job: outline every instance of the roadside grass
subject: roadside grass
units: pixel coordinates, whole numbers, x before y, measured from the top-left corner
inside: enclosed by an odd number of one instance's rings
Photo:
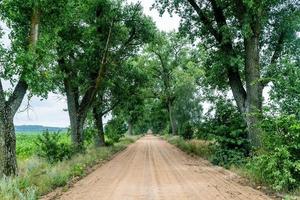
[[[241,165],[230,165],[229,170],[233,172],[246,179],[250,185],[257,189],[262,190],[267,193],[277,197],[277,199],[288,200],[300,200],[300,188],[297,189],[291,192],[284,192],[280,193],[273,190],[271,188],[269,185],[267,185],[263,179],[263,175],[259,174],[261,172],[252,170],[245,164]],[[178,136],[168,135],[164,135],[161,137],[171,144],[177,147],[183,151],[189,154],[195,155],[205,159],[211,162],[213,158],[213,155],[215,150],[213,141],[197,140],[198,139],[186,140]]]
[[[19,159],[19,173],[18,177],[5,177],[0,180],[0,200],[35,200],[44,195],[50,192],[56,188],[66,186],[71,181],[85,176],[90,168],[99,163],[107,161],[115,154],[120,151],[125,149],[128,145],[136,141],[140,137],[136,136],[126,136],[117,143],[111,146],[96,148],[91,145],[84,154],[78,154],[74,156],[69,160],[65,160],[54,164],[49,164],[46,160],[33,156],[26,159]]]
[[[169,142],[169,143],[174,145],[186,153],[196,155],[210,161],[212,159],[213,151],[214,153],[214,148],[211,141],[199,140],[194,139],[190,140],[185,140],[182,138],[178,136],[164,135],[163,138]]]

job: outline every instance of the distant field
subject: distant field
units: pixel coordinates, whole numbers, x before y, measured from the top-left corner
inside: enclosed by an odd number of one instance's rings
[[[37,131],[33,132],[29,132],[28,131],[24,132],[17,132],[16,135],[16,149],[17,157],[20,159],[24,159],[28,158],[36,153],[37,149],[37,144],[36,144],[38,136],[42,134],[43,133],[42,131],[38,132]],[[69,136],[65,133],[67,132],[61,132],[62,136],[61,138],[62,142],[69,142]]]

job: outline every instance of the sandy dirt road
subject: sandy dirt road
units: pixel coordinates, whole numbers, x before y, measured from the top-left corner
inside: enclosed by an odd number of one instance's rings
[[[237,177],[236,175],[222,168],[209,165],[205,160],[190,157],[165,141],[157,137],[151,135],[147,135],[130,146],[124,151],[119,154],[113,159],[78,182],[68,191],[63,194],[59,199],[68,200],[166,200],[233,200],[237,199],[242,200],[254,200],[271,199],[262,193],[247,186],[243,186],[236,181]]]

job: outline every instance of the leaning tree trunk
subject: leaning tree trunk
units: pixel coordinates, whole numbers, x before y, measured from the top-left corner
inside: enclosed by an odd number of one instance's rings
[[[172,134],[175,135],[176,135],[176,130],[177,132],[176,128],[176,124],[174,119],[173,114],[172,106],[170,101],[168,101],[168,111],[170,123],[172,130]]]
[[[245,105],[246,107],[245,119],[247,124],[248,132],[249,139],[253,147],[258,147],[261,145],[260,141],[260,137],[261,129],[259,123],[262,118],[262,93],[263,87],[260,81],[260,75],[259,52],[259,36],[252,36],[252,37],[245,39],[245,70],[247,97]]]
[[[93,112],[94,118],[97,131],[97,134],[95,136],[95,145],[96,147],[100,147],[105,146],[105,140],[103,126],[103,121],[102,117],[103,117],[101,113],[97,112],[97,109],[95,108],[94,107]]]
[[[6,102],[4,91],[0,79],[0,171],[0,175],[4,175],[8,176],[17,174],[16,146],[16,138],[14,126],[13,119],[22,102],[28,88],[28,86],[21,73],[18,82],[13,92]],[[40,14],[39,9],[34,8],[32,11],[30,32],[29,33],[29,42],[28,51],[35,52],[35,48],[38,41],[39,32]]]
[[[11,175],[15,175],[17,172],[16,150],[16,138],[14,126],[13,121],[13,115],[10,108],[6,106],[2,110],[1,108],[0,121],[0,144],[1,142],[0,149],[0,170],[3,174],[7,176]]]

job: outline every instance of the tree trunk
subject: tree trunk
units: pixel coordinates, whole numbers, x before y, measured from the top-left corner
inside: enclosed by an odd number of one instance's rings
[[[246,87],[247,91],[246,108],[246,113],[245,117],[247,125],[249,137],[250,142],[253,147],[258,147],[261,145],[260,140],[260,136],[261,130],[259,126],[259,123],[262,117],[262,93],[263,87],[260,81],[260,75],[259,52],[259,37],[254,35],[252,37],[245,39],[245,67]]]
[[[172,134],[175,135],[176,135],[176,125],[173,115],[172,106],[170,101],[168,101],[168,110],[170,123],[172,130]]]
[[[83,129],[84,123],[86,116],[84,116],[78,112],[78,95],[76,91],[71,85],[68,79],[69,78],[65,78],[64,83],[67,99],[68,112],[70,120],[71,132],[71,136],[72,142],[76,149],[79,151],[83,149]]]
[[[128,122],[128,133],[129,135],[133,135],[133,126],[131,120],[128,120],[127,124]]]
[[[2,174],[8,176],[17,174],[17,170],[16,151],[16,138],[14,126],[13,121],[13,113],[12,113],[10,108],[8,107],[3,108],[5,109],[1,109],[0,122],[0,144],[1,142],[0,149],[0,170]]]
[[[244,38],[245,57],[245,69],[246,89],[245,91],[238,67],[232,66],[229,58],[226,64],[227,70],[227,74],[232,93],[239,109],[243,116],[247,124],[249,140],[252,146],[256,147],[260,146],[259,135],[261,131],[258,124],[262,116],[262,94],[263,86],[260,81],[259,47],[259,34],[261,30],[259,19],[262,13],[258,13],[250,18],[249,16],[245,21],[247,14],[252,15],[245,10],[244,1],[236,1],[237,12],[235,13],[242,26],[246,23],[250,23],[252,31],[252,36]],[[222,29],[222,28],[227,26],[226,18],[224,14],[224,11],[220,4],[215,0],[209,0],[211,4],[214,16],[218,29],[216,29],[212,20],[210,20],[210,16],[199,6],[195,0],[187,0],[197,13],[201,21],[206,28],[214,37],[221,47],[221,51],[224,55],[235,56],[235,53],[233,47],[233,43]]]
[[[98,112],[97,111],[95,107],[93,110],[94,120],[95,118],[95,123],[97,131],[97,133],[95,137],[95,145],[96,147],[100,147],[105,146],[105,140],[103,127],[103,123],[102,114]]]
[[[84,142],[83,129],[85,118],[77,114],[73,114],[72,112],[69,112],[70,121],[71,127],[71,134],[72,142],[75,147],[78,151],[80,151],[82,150],[84,146]]]

